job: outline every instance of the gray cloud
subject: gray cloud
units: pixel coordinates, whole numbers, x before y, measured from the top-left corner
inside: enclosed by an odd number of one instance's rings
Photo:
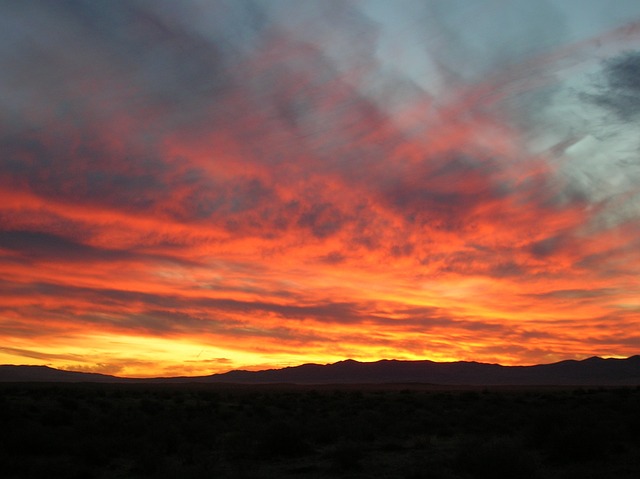
[[[198,310],[207,312],[196,316],[180,313],[183,320],[205,321],[211,319],[215,321],[217,313],[273,313],[284,318],[302,320],[308,318],[323,322],[354,323],[362,321],[367,316],[360,313],[361,305],[349,302],[337,302],[329,300],[310,304],[299,304],[293,305],[264,301],[244,301],[227,298],[185,297],[176,295],[160,294],[115,289],[82,287],[43,282],[29,284],[5,282],[1,296],[6,294],[13,297],[22,296],[29,296],[35,293],[67,300],[82,300],[90,302],[95,305],[96,310],[109,312],[111,308],[128,304],[144,305],[144,309],[152,311]],[[161,317],[156,324],[162,324]]]
[[[79,262],[131,260],[135,255],[127,251],[111,250],[85,245],[60,236],[46,233],[26,231],[0,231],[0,247],[18,252],[28,258],[35,259],[51,258],[64,261]]]
[[[13,356],[24,357],[48,361],[59,360],[76,361],[85,359],[83,356],[74,354],[65,354],[43,353],[38,351],[20,348],[0,347],[0,351],[7,353]]]
[[[621,120],[627,122],[640,119],[640,51],[629,51],[620,55],[604,61],[601,75],[602,81],[596,93],[589,94],[585,93],[582,97],[610,111]]]
[[[36,262],[43,260],[52,260],[63,263],[67,262],[76,263],[111,262],[117,261],[164,262],[189,266],[196,266],[195,262],[172,256],[142,253],[133,250],[111,249],[93,246],[55,234],[36,231],[0,231],[0,247],[19,253],[24,260]]]
[[[538,298],[542,298],[574,300],[595,300],[607,296],[611,296],[620,293],[620,291],[613,288],[597,288],[593,289],[567,289],[550,291],[533,295],[528,295]]]
[[[409,132],[395,128],[392,116],[397,104],[389,99],[402,90],[405,104],[430,102],[435,94],[395,64],[384,65],[377,51],[395,30],[398,19],[380,17],[384,4],[325,3],[220,1],[203,8],[198,2],[91,2],[76,0],[51,3],[30,1],[12,8],[8,17],[14,23],[33,23],[33,28],[7,30],[17,53],[1,52],[10,84],[24,93],[14,111],[32,126],[0,141],[0,168],[8,184],[25,183],[39,195],[74,202],[85,202],[185,222],[212,221],[236,235],[278,236],[278,232],[297,227],[322,240],[349,228],[355,244],[371,249],[378,248],[383,226],[370,212],[363,229],[359,215],[345,213],[322,194],[322,183],[333,180],[382,200],[411,224],[453,230],[464,229],[475,206],[513,194],[512,185],[500,180],[507,159],[465,153],[475,145],[459,145],[437,158],[427,157],[409,171],[389,169],[389,154],[404,143]],[[470,66],[473,59],[494,71],[552,45],[563,30],[561,15],[547,4],[537,5],[535,18],[527,1],[491,13],[505,18],[508,32],[487,31],[488,24],[464,31],[456,27],[482,8],[459,2],[451,5],[435,2],[405,4],[418,17],[428,22],[423,42],[443,34],[448,47],[423,51],[442,69],[446,62]],[[179,140],[210,136],[212,131],[240,139],[242,163],[268,166],[271,178],[261,179],[249,175],[217,178],[190,158],[168,158],[163,150],[165,133]],[[282,200],[272,185],[302,182],[313,183],[319,190],[298,191],[296,202]],[[395,256],[412,254],[414,246],[403,244],[391,251]],[[217,151],[206,151],[206,160],[215,166]],[[21,123],[11,116],[3,119],[13,126]],[[504,36],[517,37],[518,41],[505,42]],[[487,75],[482,68],[470,76]],[[42,136],[41,126],[46,126],[50,133]],[[131,128],[120,132],[119,123]],[[466,186],[470,177],[475,186]]]
[[[559,235],[555,235],[535,242],[530,245],[530,251],[533,256],[541,259],[548,258],[553,256],[566,247],[567,241],[566,237]]]

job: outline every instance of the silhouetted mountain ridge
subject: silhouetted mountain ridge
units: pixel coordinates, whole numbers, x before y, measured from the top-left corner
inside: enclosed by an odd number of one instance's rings
[[[103,374],[61,370],[46,366],[30,365],[0,365],[0,382],[118,382],[124,379],[108,375]]]
[[[206,376],[141,379],[123,378],[101,374],[65,371],[42,366],[0,366],[0,382],[95,382],[212,383],[265,384],[290,383],[295,384],[373,384],[396,383],[421,383],[439,385],[590,385],[640,385],[640,354],[624,359],[592,357],[584,360],[566,360],[555,363],[530,366],[504,366],[497,364],[468,361],[450,362],[387,360],[372,362],[359,362],[351,359],[325,365],[309,363],[297,366],[258,371],[236,370],[225,373]]]

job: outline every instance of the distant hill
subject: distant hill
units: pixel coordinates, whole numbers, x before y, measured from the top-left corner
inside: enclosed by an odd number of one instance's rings
[[[474,362],[450,362],[383,360],[375,362],[362,362],[347,360],[325,365],[308,364],[292,367],[259,371],[238,370],[207,376],[142,379],[120,378],[106,375],[64,371],[42,366],[0,366],[0,382],[90,382],[111,383],[115,382],[178,383],[213,383],[268,384],[288,383],[295,384],[361,384],[418,383],[440,385],[535,385],[592,386],[640,385],[640,356],[636,355],[626,359],[606,359],[594,357],[580,361],[570,360],[549,364],[530,366],[506,366]]]
[[[44,366],[22,365],[0,365],[0,382],[98,382],[102,383],[107,382],[117,382],[128,381],[128,379],[120,378],[113,376],[94,373],[89,373],[60,370]]]

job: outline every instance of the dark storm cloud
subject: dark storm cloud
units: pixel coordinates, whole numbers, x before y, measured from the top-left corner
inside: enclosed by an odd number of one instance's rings
[[[584,98],[612,112],[621,120],[626,122],[640,119],[640,51],[630,51],[604,61],[601,74],[602,82],[595,94],[583,94]]]

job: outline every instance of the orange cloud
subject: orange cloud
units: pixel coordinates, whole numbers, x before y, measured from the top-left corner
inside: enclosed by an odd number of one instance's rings
[[[3,114],[0,119],[13,133],[2,141],[0,192],[0,362],[37,364],[135,376],[212,373],[237,368],[290,365],[309,361],[328,362],[349,357],[364,360],[391,358],[450,360],[463,359],[520,364],[599,354],[622,356],[638,353],[638,214],[625,206],[636,197],[636,189],[602,201],[567,175],[566,137],[549,149],[530,146],[536,133],[508,104],[515,96],[553,84],[550,72],[563,72],[596,43],[635,39],[635,24],[509,64],[475,81],[457,80],[436,93],[388,71],[374,49],[364,42],[344,57],[322,30],[307,32],[272,23],[251,48],[223,51],[217,43],[168,21],[162,12],[151,12],[170,35],[150,27],[138,35],[139,11],[125,9],[126,26],[102,25],[121,33],[126,49],[109,35],[84,43],[77,62],[63,55],[61,46],[81,40],[85,34],[69,11],[69,37],[55,37],[42,71],[51,76],[63,59],[74,67],[59,73],[68,85],[43,96],[39,80],[14,60],[4,60],[27,77],[24,88],[31,94],[18,109],[20,122]],[[132,53],[132,46],[159,55],[165,70]],[[356,31],[375,33],[375,27],[361,19]],[[83,57],[97,69],[84,76]],[[392,86],[400,85],[405,97],[396,100]],[[28,65],[35,60],[25,51]]]

